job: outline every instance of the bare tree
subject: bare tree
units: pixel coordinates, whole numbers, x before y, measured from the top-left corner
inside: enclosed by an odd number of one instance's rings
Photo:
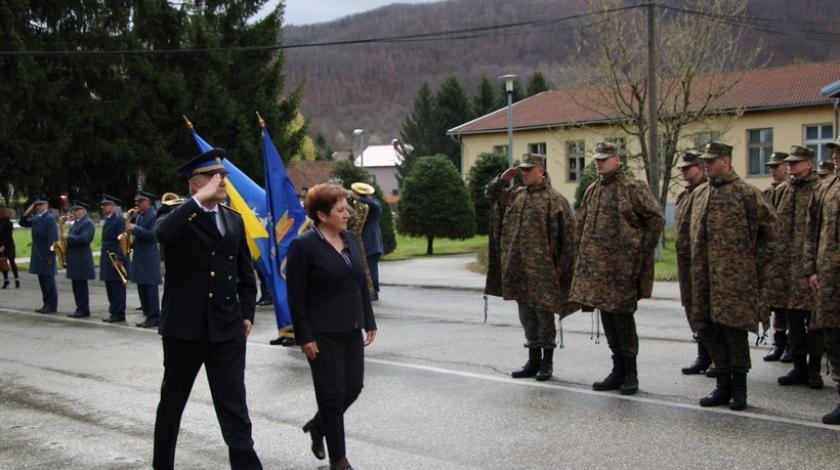
[[[678,9],[657,4],[656,12],[657,86],[657,119],[660,147],[657,155],[650,155],[647,139],[648,125],[647,35],[645,9],[639,9],[621,12],[609,11],[624,4],[621,0],[598,0],[597,5],[604,13],[588,28],[582,29],[577,39],[575,74],[578,87],[591,90],[578,104],[599,114],[614,124],[638,143],[641,152],[630,156],[640,162],[651,190],[663,206],[667,201],[675,161],[674,156],[688,131],[720,131],[713,126],[725,124],[725,118],[741,111],[720,108],[721,99],[742,79],[742,71],[755,67],[762,46],[746,46],[743,17],[747,0],[685,0]]]

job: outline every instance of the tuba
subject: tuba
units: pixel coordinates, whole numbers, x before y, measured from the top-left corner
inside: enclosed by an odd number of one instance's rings
[[[125,286],[128,281],[128,275],[127,271],[125,267],[119,260],[114,252],[108,250],[108,256],[111,263],[120,278],[122,285]]]

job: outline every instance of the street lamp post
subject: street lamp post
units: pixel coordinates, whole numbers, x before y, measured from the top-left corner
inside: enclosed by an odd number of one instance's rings
[[[360,166],[364,168],[364,129],[356,129],[353,131],[354,135],[358,136],[360,141]]]
[[[512,167],[513,162],[512,157],[513,131],[512,118],[513,118],[512,111],[512,97],[514,89],[514,83],[518,76],[514,74],[507,74],[499,77],[504,83],[507,96],[508,122],[508,143],[507,150],[508,168]]]

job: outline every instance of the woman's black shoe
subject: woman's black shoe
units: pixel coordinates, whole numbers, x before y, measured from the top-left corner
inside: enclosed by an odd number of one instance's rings
[[[353,470],[352,467],[347,460],[345,456],[335,461],[330,461],[330,470]]]
[[[324,436],[317,427],[313,425],[312,420],[302,427],[305,433],[309,433],[312,441],[311,450],[315,457],[320,460],[324,460],[326,457],[324,446]]]
[[[8,279],[6,279],[3,284],[2,289],[6,289],[9,285],[10,283]]]
[[[19,279],[15,279],[15,288],[18,289],[20,288],[20,283]]]

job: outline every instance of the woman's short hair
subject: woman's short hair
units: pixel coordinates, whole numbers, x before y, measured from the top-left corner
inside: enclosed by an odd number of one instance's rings
[[[328,183],[322,183],[309,188],[306,194],[304,205],[307,216],[317,225],[320,221],[317,216],[317,211],[329,215],[332,209],[339,200],[347,198],[347,191],[341,186]]]

